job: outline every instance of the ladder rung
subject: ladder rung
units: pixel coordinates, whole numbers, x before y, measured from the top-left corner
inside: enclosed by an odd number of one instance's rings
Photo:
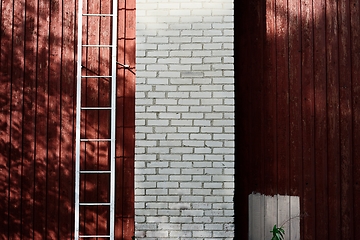
[[[79,235],[79,238],[110,238],[110,235]]]
[[[114,15],[112,14],[105,14],[97,13],[99,14],[94,13],[96,14],[92,13],[87,13],[85,14],[81,14],[84,16],[98,16],[111,17]]]
[[[113,139],[80,139],[81,142],[97,142],[106,141],[110,141]]]
[[[82,202],[84,203],[79,203],[80,206],[109,206],[112,204],[110,203],[86,203]]]
[[[79,172],[82,174],[104,174],[111,173],[111,171],[107,171],[105,170],[101,171],[89,170],[80,170]]]
[[[98,45],[92,44],[88,44],[86,45],[82,45],[82,47],[105,47],[103,48],[109,47],[110,48],[115,46],[113,45]]]
[[[81,78],[111,78],[114,76],[102,76],[96,75],[98,76],[81,76]]]
[[[111,110],[111,107],[81,107],[82,110]]]

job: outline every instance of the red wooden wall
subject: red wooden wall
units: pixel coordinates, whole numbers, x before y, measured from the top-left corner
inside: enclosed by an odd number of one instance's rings
[[[236,195],[235,199],[236,223],[236,235],[240,237],[247,229],[247,195],[254,192],[272,195],[276,194],[300,196],[301,212],[307,215],[301,219],[301,239],[360,239],[360,158],[360,2],[356,0],[265,0],[235,1],[236,111]]]
[[[0,239],[72,239],[74,230],[74,188],[76,73],[77,13],[77,0],[60,1],[56,0],[7,0],[0,3],[0,20],[1,24],[0,41],[1,48],[0,59]],[[131,70],[118,69],[117,109],[116,190],[116,214],[115,231],[116,239],[131,239],[134,231],[134,188],[133,184],[134,156],[134,111],[135,78],[134,74],[135,58],[135,0],[119,1],[118,44],[118,62],[131,65]],[[87,104],[104,104],[109,101],[108,82],[103,79],[94,79],[85,83],[87,91],[83,96],[83,101]],[[95,234],[107,231],[108,224],[101,221],[105,212],[100,208],[80,212],[82,219],[87,219],[86,223],[82,222],[81,231],[88,233],[90,228]],[[83,197],[88,201],[105,196],[104,189],[108,189],[108,180],[99,177],[83,179]],[[83,163],[89,167],[100,168],[108,163],[106,146],[97,144],[87,147]],[[84,59],[88,59],[85,68],[90,71],[101,73],[108,71],[108,53],[104,50],[100,52],[92,51],[84,51]],[[109,128],[102,123],[110,116],[94,112],[87,115],[88,123],[84,128],[83,134],[88,136],[101,135]],[[89,32],[83,39],[98,41],[107,41],[105,36],[109,32],[107,19],[99,19],[88,24]],[[93,13],[110,11],[109,1],[92,1],[87,7]]]

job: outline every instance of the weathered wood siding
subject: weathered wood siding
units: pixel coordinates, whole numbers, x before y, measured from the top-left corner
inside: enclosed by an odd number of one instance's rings
[[[7,0],[0,3],[0,17],[1,25],[0,42],[1,46],[0,65],[0,239],[72,239],[74,230],[74,184],[76,69],[77,17],[77,0],[60,1],[56,0]],[[116,239],[132,239],[134,228],[134,188],[133,184],[134,156],[134,108],[135,78],[133,70],[135,63],[135,0],[119,1],[118,62],[128,64],[132,67],[132,71],[118,69],[116,172]],[[82,100],[87,104],[106,104],[109,100],[109,83],[101,79],[93,79],[83,83],[87,89]],[[82,223],[81,231],[89,233],[89,229],[98,234],[108,230],[107,222],[102,222],[104,211],[99,207],[80,213],[83,219],[87,219],[86,224]],[[88,167],[101,168],[108,164],[107,147],[100,144],[88,144],[83,163]],[[81,197],[89,201],[101,198],[108,187],[109,180],[99,177],[82,179],[84,189]],[[101,73],[108,71],[108,62],[109,54],[106,50],[84,52],[85,69]],[[83,134],[89,136],[104,135],[109,127],[103,124],[110,117],[94,111],[86,115],[87,121]],[[84,39],[98,42],[106,40],[110,25],[106,18],[88,22],[89,29]],[[88,10],[94,13],[109,11],[111,4],[107,1],[89,1]]]
[[[301,239],[360,239],[360,186],[360,37],[360,2],[353,0],[296,0],[292,1],[280,0],[253,0],[235,2],[236,66],[236,150],[236,235],[247,231],[247,198],[250,193],[255,192],[270,195],[282,194],[300,197],[301,212],[308,214],[301,219]]]

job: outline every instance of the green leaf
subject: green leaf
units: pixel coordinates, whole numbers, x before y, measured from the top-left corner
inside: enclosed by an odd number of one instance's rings
[[[283,228],[282,227],[278,227],[277,228],[276,223],[273,228],[274,229],[270,231],[273,235],[272,239],[270,240],[284,240],[285,232]]]

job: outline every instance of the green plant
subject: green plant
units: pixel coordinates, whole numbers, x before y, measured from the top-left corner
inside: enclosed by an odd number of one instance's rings
[[[278,227],[277,227],[276,223],[273,228],[274,229],[269,232],[272,232],[273,236],[271,240],[284,240],[285,238],[285,232],[282,226]]]
[[[271,240],[285,240],[285,231],[283,227],[286,223],[290,222],[292,219],[296,218],[300,218],[307,217],[308,215],[306,212],[305,213],[294,216],[288,219],[281,224],[280,227],[277,227],[276,223],[271,231],[270,231],[273,235]]]

